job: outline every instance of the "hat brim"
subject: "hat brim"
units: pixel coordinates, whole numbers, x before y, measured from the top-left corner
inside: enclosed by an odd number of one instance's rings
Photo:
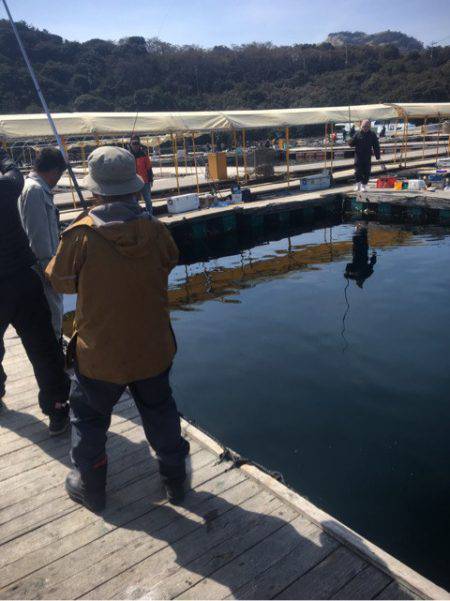
[[[82,180],[81,184],[84,188],[96,194],[104,196],[110,196],[130,194],[140,192],[145,185],[142,178],[138,174],[131,179],[118,183],[100,183],[96,181],[89,174]]]

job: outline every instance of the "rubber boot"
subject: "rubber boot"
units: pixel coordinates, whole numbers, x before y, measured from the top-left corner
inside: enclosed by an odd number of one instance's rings
[[[106,500],[106,492],[107,460],[105,459],[88,472],[81,472],[76,468],[69,473],[66,479],[65,485],[67,493],[72,500],[83,505],[87,508],[95,513],[100,513],[105,508]]]
[[[186,493],[186,472],[184,463],[177,466],[166,465],[159,461],[159,468],[161,480],[168,500],[171,504],[176,505],[181,504],[185,497]]]

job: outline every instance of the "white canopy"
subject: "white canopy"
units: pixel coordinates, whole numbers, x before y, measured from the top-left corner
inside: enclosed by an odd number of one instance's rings
[[[450,103],[427,104],[423,103],[383,104],[336,107],[259,110],[190,112],[65,113],[54,113],[53,117],[60,134],[64,136],[129,135],[133,131],[139,134],[153,134],[191,132],[203,132],[238,129],[279,128],[333,122],[357,121],[367,118],[374,120],[385,120],[408,117],[409,118],[440,118],[450,116]],[[52,133],[45,114],[0,115],[0,138],[21,138],[52,137]]]

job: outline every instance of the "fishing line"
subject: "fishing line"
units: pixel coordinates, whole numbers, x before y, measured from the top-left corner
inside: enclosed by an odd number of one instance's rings
[[[346,329],[346,319],[350,309],[350,305],[348,299],[347,292],[350,282],[349,278],[347,276],[346,278],[347,282],[345,287],[344,290],[344,295],[346,303],[347,306],[342,319],[342,326],[341,335],[345,343],[342,352],[344,354],[348,348],[349,344],[347,339],[345,335]]]
[[[2,0],[6,12],[23,57],[36,90],[38,96],[48,120],[60,150],[65,159],[67,167],[67,170],[72,181],[81,205],[85,209],[87,209],[87,204],[83,197],[80,187],[70,164],[68,154],[65,149],[61,138],[58,132],[45,98],[41,89],[34,70],[31,63],[8,6],[6,0]]]

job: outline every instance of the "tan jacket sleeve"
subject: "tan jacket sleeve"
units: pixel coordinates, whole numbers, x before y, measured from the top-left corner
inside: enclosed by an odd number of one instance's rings
[[[45,271],[47,279],[51,282],[53,288],[60,293],[72,294],[77,292],[79,276],[86,256],[87,236],[85,228],[75,228],[63,234],[56,253],[49,263]]]

